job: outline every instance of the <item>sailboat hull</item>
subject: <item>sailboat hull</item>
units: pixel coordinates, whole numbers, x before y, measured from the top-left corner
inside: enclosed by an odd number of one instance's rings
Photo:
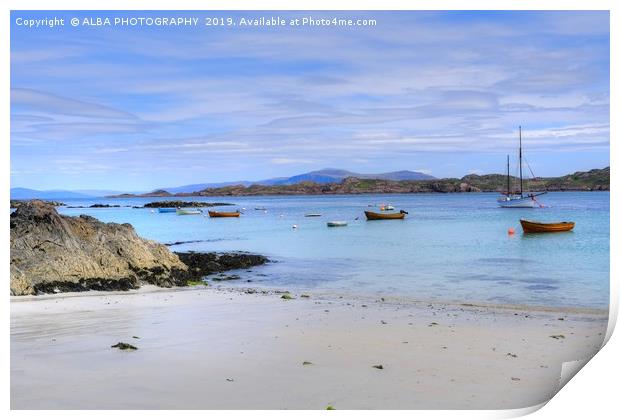
[[[504,197],[497,200],[500,207],[505,208],[534,208],[538,205],[536,201],[531,197]]]

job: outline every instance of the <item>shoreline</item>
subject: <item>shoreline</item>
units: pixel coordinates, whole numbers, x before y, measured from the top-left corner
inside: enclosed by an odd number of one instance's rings
[[[294,298],[307,299],[300,295],[307,295],[314,299],[320,299],[330,301],[345,300],[369,303],[380,303],[386,305],[408,305],[412,306],[435,305],[504,311],[514,311],[552,313],[564,313],[599,316],[606,317],[609,313],[609,308],[601,308],[572,306],[551,306],[471,301],[421,299],[410,297],[391,295],[383,295],[378,298],[374,298],[369,295],[356,295],[348,293],[329,291],[293,291],[267,286],[254,286],[194,285],[179,287],[164,288],[152,285],[143,285],[138,289],[110,291],[101,291],[93,290],[77,292],[63,292],[51,294],[10,296],[11,303],[85,297],[90,296],[118,296],[151,293],[166,293],[189,292],[199,290],[208,290],[238,294],[276,295],[289,294]]]
[[[467,409],[520,408],[545,402],[558,391],[563,362],[588,358],[600,349],[607,326],[607,317],[583,313],[527,312],[495,308],[433,304],[403,304],[394,302],[330,298],[311,294],[309,298],[282,299],[280,293],[245,293],[242,289],[200,287],[177,289],[160,289],[115,293],[81,292],[77,296],[49,295],[41,297],[11,298],[11,408],[16,409],[52,408],[101,409],[325,409],[329,404],[338,409]],[[110,346],[122,341],[138,347],[137,351],[121,351]]]

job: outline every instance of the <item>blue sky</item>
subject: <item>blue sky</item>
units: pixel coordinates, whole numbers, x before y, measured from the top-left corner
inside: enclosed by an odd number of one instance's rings
[[[35,188],[142,190],[193,183],[264,179],[332,166],[362,172],[381,172],[406,169],[427,172],[438,177],[503,172],[506,153],[516,153],[518,124],[524,127],[524,150],[536,175],[551,176],[609,165],[609,16],[607,12],[132,12],[103,12],[13,12],[11,32],[11,186]],[[28,29],[15,25],[15,18],[122,16],[218,16],[225,17],[294,16],[372,18],[378,21],[375,27],[181,28],[71,27]]]

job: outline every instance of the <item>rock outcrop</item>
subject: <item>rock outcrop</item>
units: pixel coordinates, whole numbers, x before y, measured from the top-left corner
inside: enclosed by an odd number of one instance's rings
[[[179,252],[177,254],[181,261],[187,265],[195,276],[201,277],[216,273],[237,269],[241,269],[264,264],[270,261],[267,258],[261,255],[246,253],[208,253],[186,252]]]
[[[12,295],[21,295],[64,291],[101,290],[126,290],[139,287],[143,282],[165,287],[177,285],[186,285],[192,274],[186,265],[164,245],[140,238],[130,224],[104,223],[90,216],[71,217],[59,215],[53,206],[36,200],[22,205],[10,215],[10,287]]]
[[[17,208],[30,201],[32,200],[10,200],[10,208]],[[65,206],[66,204],[62,202],[56,201],[42,201],[53,206]]]
[[[58,214],[53,206],[42,201],[34,200],[23,204],[10,215],[10,290],[12,295],[22,295],[93,290],[127,290],[137,288],[146,283],[163,287],[184,286],[209,274],[264,264],[269,260],[261,255],[243,253],[200,253],[188,252],[176,254],[163,245],[153,241],[140,238],[130,224],[104,223],[90,216],[69,217]]]

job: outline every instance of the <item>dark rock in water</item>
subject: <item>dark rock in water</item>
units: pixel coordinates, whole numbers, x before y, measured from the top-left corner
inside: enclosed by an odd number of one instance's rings
[[[383,365],[379,364],[377,365],[373,365],[372,367],[376,369],[383,370],[383,368],[384,370]]]
[[[189,240],[187,241],[178,241],[166,243],[163,244],[167,246],[172,246],[186,244],[194,243],[209,242],[206,240]]]
[[[153,241],[140,238],[130,224],[104,223],[90,216],[71,217],[59,215],[53,206],[41,201],[35,200],[24,204],[10,215],[10,289],[12,295],[21,295],[92,290],[125,290],[134,289],[145,283],[166,287],[185,285],[193,276],[186,265],[166,247]]]
[[[182,262],[186,264],[195,275],[201,276],[205,276],[216,273],[237,269],[241,269],[264,264],[270,261],[262,255],[238,252],[239,253],[208,253],[186,252],[177,252],[176,254]],[[223,280],[237,279],[240,277],[236,275],[232,275]]]
[[[211,279],[215,281],[220,281],[237,280],[241,278],[239,275],[220,275]]]
[[[118,208],[122,207],[120,205],[116,205],[104,204],[97,203],[89,206],[69,206],[66,208],[72,208],[70,209],[79,208]],[[124,207],[128,207],[130,206],[126,206]]]
[[[118,342],[117,344],[110,346],[113,348],[117,348],[121,350],[135,350],[139,349],[137,347],[127,343],[122,342]]]
[[[226,206],[235,205],[231,203],[227,203],[213,202],[215,203],[206,202],[184,201],[176,200],[174,201],[165,201],[149,202],[144,205],[145,208],[175,208],[179,207],[183,208],[186,207],[193,207],[191,208],[200,207],[207,207]]]

